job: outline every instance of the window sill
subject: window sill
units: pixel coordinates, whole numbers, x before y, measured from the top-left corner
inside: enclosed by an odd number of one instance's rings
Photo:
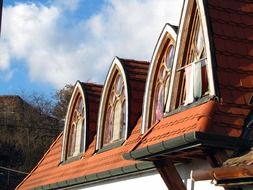
[[[176,109],[169,112],[166,112],[164,115],[164,117],[167,117],[178,113],[186,110],[197,106],[207,102],[210,100],[212,100],[216,99],[216,96],[210,95],[206,95],[208,96],[205,96],[190,104],[186,105],[182,105],[177,108]]]
[[[83,155],[83,153],[79,153],[78,155],[71,157],[68,158],[60,163],[60,165],[64,165],[70,163],[81,159]]]
[[[101,153],[112,149],[118,147],[119,147],[126,141],[123,139],[121,139],[117,141],[110,144],[104,146],[97,151],[97,153]]]

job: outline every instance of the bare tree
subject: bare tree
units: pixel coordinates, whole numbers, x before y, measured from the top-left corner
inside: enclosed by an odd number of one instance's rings
[[[69,84],[68,83],[65,87],[57,91],[54,97],[56,101],[56,103],[53,109],[53,112],[52,112],[55,117],[59,119],[64,119],[66,115],[68,106],[72,93],[74,86]]]

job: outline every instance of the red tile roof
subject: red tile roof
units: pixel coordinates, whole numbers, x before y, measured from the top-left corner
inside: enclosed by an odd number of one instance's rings
[[[245,118],[253,106],[248,104],[253,94],[253,6],[251,2],[244,0],[230,0],[229,2],[221,0],[208,0],[207,7],[207,11],[211,25],[212,36],[214,44],[214,48],[216,61],[216,70],[214,71],[217,75],[218,88],[221,100],[221,104],[216,112],[218,112],[214,120],[215,125],[219,131],[223,131],[229,135],[238,136],[241,134]]]
[[[119,59],[123,66],[126,74],[129,91],[129,99],[130,97],[129,104],[129,113],[128,115],[130,116],[129,121],[129,125],[130,127],[134,126],[140,116],[141,116],[142,110],[143,99],[145,88],[146,79],[148,71],[149,66],[149,62],[144,61],[140,61],[128,59],[124,59],[120,58]]]
[[[36,187],[63,181],[89,175],[90,174],[94,174],[126,166],[133,165],[137,163],[137,161],[127,160],[123,160],[122,154],[128,150],[137,142],[140,137],[141,118],[137,124],[131,132],[130,136],[121,147],[115,148],[101,153],[97,153],[93,154],[95,147],[95,138],[88,149],[84,154],[82,159],[68,163],[64,164],[60,164],[60,160],[62,144],[62,134],[61,134],[47,152],[42,159],[25,180],[21,183],[17,189],[30,189]]]
[[[253,89],[253,7],[251,2],[244,0],[240,1],[236,0],[230,0],[229,2],[221,0],[208,0],[208,13],[212,29],[212,35],[214,44],[217,66],[217,74],[219,85],[220,95],[224,104],[228,104],[235,107],[247,106],[252,95]]]
[[[92,142],[94,137],[96,133],[97,125],[98,112],[99,108],[100,100],[101,95],[103,86],[101,85],[90,83],[84,83],[80,82],[81,85],[84,91],[85,95],[86,102],[86,106],[88,111],[87,116],[88,129],[87,130],[88,135],[87,144],[88,145]]]
[[[140,117],[142,110],[142,102],[145,86],[145,82],[148,70],[148,62],[138,61],[134,60],[120,59],[127,75],[130,101],[130,122],[129,136],[122,146],[111,149],[107,151],[96,153],[95,150],[96,137],[92,136],[92,141],[80,160],[73,161],[69,163],[65,163],[61,164],[60,159],[61,161],[62,141],[63,135],[61,134],[47,152],[38,164],[28,176],[16,189],[26,189],[53,184],[72,179],[76,179],[84,176],[88,176],[93,174],[96,175],[102,172],[110,171],[115,169],[122,168],[129,166],[135,166],[140,161],[127,160],[123,159],[123,153],[127,152],[140,138],[141,121]],[[94,127],[97,122],[95,118],[97,117],[99,95],[101,91],[101,86],[81,83],[86,96],[87,106],[90,114],[89,123],[93,125],[89,130],[94,131]]]

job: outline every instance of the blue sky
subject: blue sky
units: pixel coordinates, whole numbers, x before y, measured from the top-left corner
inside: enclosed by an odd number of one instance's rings
[[[144,60],[150,60],[158,37],[165,23],[178,24],[183,0],[83,0],[4,0],[4,4],[1,36],[0,43],[0,95],[9,94],[19,94],[25,92],[30,93],[34,91],[48,95],[53,94],[55,90],[64,87],[65,84],[74,84],[76,80],[93,82],[103,84],[109,67],[112,61],[115,56]]]

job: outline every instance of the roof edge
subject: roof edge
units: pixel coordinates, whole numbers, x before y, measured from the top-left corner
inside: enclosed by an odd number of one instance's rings
[[[74,186],[79,186],[79,185],[91,183],[97,181],[103,180],[107,179],[106,180],[116,177],[120,176],[124,176],[130,174],[141,172],[155,168],[153,162],[145,161],[141,162],[136,164],[118,168],[101,172],[88,175],[79,177],[77,178],[66,180],[59,182],[54,183],[33,188],[35,190],[39,190],[41,189],[46,190],[58,188],[62,188]]]
[[[232,149],[236,149],[238,145],[238,144],[245,143],[246,144],[245,140],[240,138],[241,137],[233,137],[202,132],[195,131],[193,132],[187,133],[169,140],[163,141],[159,143],[135,150],[123,154],[124,159],[129,160],[141,160],[157,156],[158,155],[162,155],[187,149],[194,147],[201,146],[206,146],[216,148]]]

